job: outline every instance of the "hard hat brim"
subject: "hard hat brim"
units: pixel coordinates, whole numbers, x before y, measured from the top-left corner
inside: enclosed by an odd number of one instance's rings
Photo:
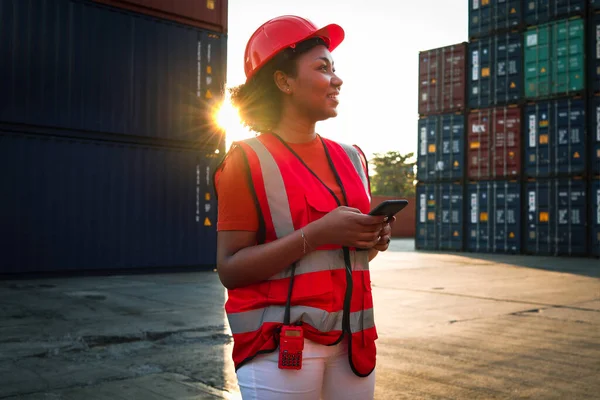
[[[345,33],[342,27],[336,24],[330,24],[318,30],[313,34],[306,38],[307,39],[314,37],[320,37],[328,39],[328,47],[329,51],[332,51],[340,45],[343,41],[345,37]]]

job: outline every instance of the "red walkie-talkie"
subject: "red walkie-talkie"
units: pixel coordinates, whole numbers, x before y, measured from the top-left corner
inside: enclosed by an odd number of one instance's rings
[[[298,370],[302,368],[302,352],[304,347],[303,328],[298,326],[283,325],[280,333],[279,354],[279,369],[293,369]]]

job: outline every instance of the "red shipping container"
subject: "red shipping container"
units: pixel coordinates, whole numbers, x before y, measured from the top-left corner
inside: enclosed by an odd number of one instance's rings
[[[135,12],[169,20],[221,33],[227,33],[228,9],[228,0],[119,0],[95,0],[95,1],[115,7],[126,9]]]
[[[511,106],[478,110],[470,113],[468,119],[467,147],[468,169],[467,175],[468,179],[477,180],[496,178],[506,179],[519,176],[521,172],[521,108]]]
[[[419,105],[418,110],[420,115],[428,115],[459,111],[465,109],[466,85],[466,57],[467,43],[458,44],[441,48],[420,52],[419,57]]]

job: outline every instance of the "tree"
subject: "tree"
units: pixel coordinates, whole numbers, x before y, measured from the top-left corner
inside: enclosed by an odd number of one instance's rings
[[[415,164],[413,160],[414,153],[403,155],[396,151],[389,151],[386,153],[375,153],[374,158],[369,161],[374,167],[375,174],[371,178],[372,195],[393,196],[401,196],[406,197],[415,195],[415,188],[414,184],[415,176],[414,168]]]

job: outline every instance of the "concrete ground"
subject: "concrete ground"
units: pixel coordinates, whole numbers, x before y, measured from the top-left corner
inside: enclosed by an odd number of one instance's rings
[[[376,399],[600,399],[600,260],[459,253],[414,252],[412,240],[393,240],[390,251],[379,256],[372,264],[372,278],[379,335]],[[230,353],[231,341],[223,310],[224,292],[215,272],[12,280],[0,281],[0,399],[239,399]]]

